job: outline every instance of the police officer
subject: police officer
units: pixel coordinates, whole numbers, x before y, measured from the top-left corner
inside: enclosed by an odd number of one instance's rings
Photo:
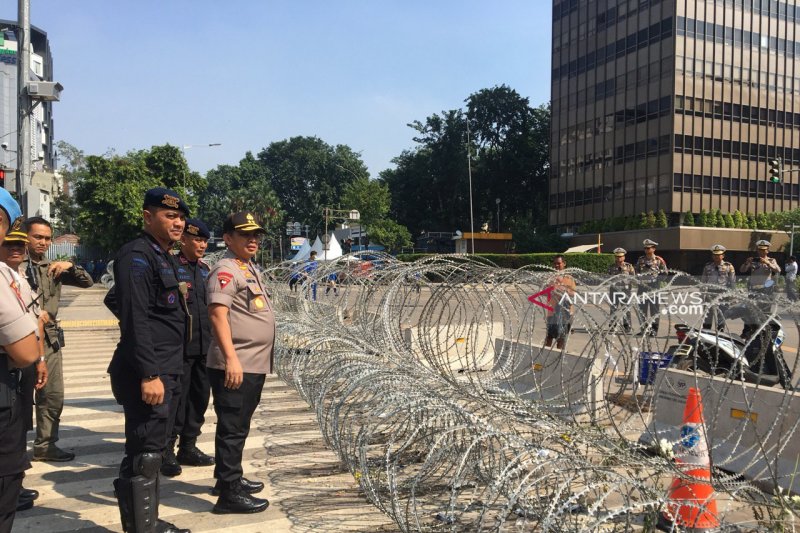
[[[204,415],[209,403],[210,390],[205,360],[211,337],[207,306],[206,279],[209,273],[209,268],[202,260],[208,245],[210,232],[205,223],[198,219],[187,219],[178,256],[178,280],[187,283],[188,290],[187,301],[191,317],[190,321],[191,335],[185,349],[181,382],[181,393],[174,426],[161,469],[162,474],[170,477],[179,475],[182,470],[180,465],[193,466],[208,466],[214,464],[214,459],[197,448],[196,444],[204,421]],[[179,435],[180,439],[177,459],[174,453],[174,447]]]
[[[109,367],[112,391],[117,402],[122,405],[125,417],[125,455],[120,466],[120,473],[114,484],[124,532],[190,532],[158,519],[158,474],[177,408],[182,370],[187,317],[183,289],[177,278],[177,264],[169,251],[183,233],[188,207],[174,191],[162,187],[146,191],[143,208],[144,232],[118,250],[114,264],[114,288],[106,299],[106,304],[114,311],[120,322],[121,337]]]
[[[741,273],[750,275],[748,282],[748,289],[757,294],[767,295],[772,294],[774,287],[774,277],[780,273],[780,268],[776,260],[768,256],[769,250],[771,243],[766,240],[760,240],[756,242],[757,252],[757,256],[747,258],[740,268]]]
[[[717,294],[725,290],[730,290],[735,288],[736,277],[734,265],[724,260],[724,256],[726,249],[722,244],[715,244],[711,249],[712,257],[712,261],[707,263],[704,267],[701,277],[701,283],[713,285],[715,287],[709,289],[708,297],[712,298]],[[717,330],[722,330],[725,326],[724,308],[719,307],[715,307],[706,314],[703,326],[705,328],[711,328],[713,317],[716,317]]]
[[[40,391],[48,382],[48,368],[45,362],[44,330],[46,322],[50,320],[47,312],[41,309],[40,300],[32,289],[28,281],[20,271],[23,262],[26,256],[26,247],[29,242],[27,235],[22,229],[22,220],[20,217],[14,224],[0,247],[0,260],[16,272],[20,274],[19,287],[22,299],[29,311],[32,311],[38,322],[39,344],[38,352],[40,356],[35,366],[26,367],[22,369],[21,384],[26,391]],[[17,512],[28,510],[33,507],[33,501],[39,497],[38,491],[31,489],[27,489],[23,486],[20,491]],[[23,414],[26,422],[26,431],[33,430],[32,417],[32,406],[30,402],[26,402],[26,409]]]
[[[268,500],[251,496],[263,489],[263,483],[250,481],[243,477],[242,456],[252,416],[260,400],[266,374],[271,373],[275,330],[273,307],[259,273],[252,261],[258,251],[260,239],[265,232],[250,212],[238,212],[228,217],[223,224],[223,237],[228,249],[224,256],[211,270],[208,280],[208,304],[213,336],[207,359],[208,374],[214,396],[214,408],[217,416],[215,477],[217,482],[212,493],[220,495],[213,509],[214,513],[253,513],[265,510],[269,504]]]
[[[39,357],[39,342],[37,338],[37,321],[22,300],[19,275],[4,263],[0,263],[0,533],[9,533],[12,527],[25,470],[31,467],[26,452],[26,438],[27,424],[25,414],[32,409],[33,391],[23,386],[20,369],[31,366]],[[21,216],[19,205],[4,188],[0,188],[0,238],[4,239],[12,222]]]
[[[47,461],[62,462],[74,459],[75,453],[65,451],[58,447],[60,417],[63,410],[64,396],[64,388],[61,346],[63,342],[63,331],[58,326],[56,320],[59,307],[62,285],[86,288],[93,286],[92,277],[80,266],[69,261],[52,261],[45,256],[52,243],[52,227],[48,221],[40,217],[33,217],[26,220],[24,227],[28,237],[28,259],[23,262],[20,268],[25,274],[31,286],[41,298],[40,304],[50,319],[45,327],[45,359],[49,372],[49,379],[46,386],[36,393],[36,435],[33,448],[35,461]]]
[[[640,299],[640,309],[643,319],[643,332],[648,332],[652,336],[657,336],[660,322],[660,307],[655,294],[647,294],[659,288],[659,275],[667,273],[667,265],[663,258],[655,254],[658,243],[647,238],[643,242],[644,255],[639,257],[635,269],[639,279],[638,295]]]
[[[616,277],[609,290],[611,314],[615,315],[619,308],[623,306],[627,308],[623,316],[623,328],[626,333],[631,333],[631,319],[630,302],[631,286],[636,272],[632,264],[625,261],[627,252],[624,248],[618,247],[613,250],[615,261],[613,265],[609,266],[607,274]]]

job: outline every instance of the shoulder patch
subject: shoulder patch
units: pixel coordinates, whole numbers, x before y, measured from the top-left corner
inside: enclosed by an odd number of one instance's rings
[[[219,281],[220,288],[225,288],[233,279],[233,274],[226,272],[219,272],[217,275],[218,283]]]

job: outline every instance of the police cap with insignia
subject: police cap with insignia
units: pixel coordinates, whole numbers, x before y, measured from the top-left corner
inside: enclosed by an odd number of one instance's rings
[[[765,240],[760,240],[756,242],[756,247],[760,249],[768,249],[771,247],[771,243],[769,241]]]
[[[19,205],[17,202],[6,189],[0,187],[0,208],[2,208],[6,215],[9,227],[22,215]]]
[[[233,214],[227,217],[223,224],[223,233],[230,233],[234,231],[251,232],[256,232],[266,234],[266,230],[259,225],[255,216],[251,212],[244,211]]]
[[[189,209],[187,205],[174,190],[161,187],[156,187],[146,191],[144,201],[143,208],[156,207],[170,209],[175,209],[181,211],[187,216],[189,216]]]
[[[650,247],[654,247],[658,246],[658,243],[650,239],[645,239],[643,242],[643,247],[646,248]]]
[[[22,217],[18,217],[14,222],[6,236],[2,244],[11,243],[16,243],[29,244],[28,234],[22,229]]]
[[[185,227],[184,232],[192,236],[200,237],[206,239],[210,239],[211,235],[209,230],[205,223],[199,219],[187,218],[185,222]]]
[[[624,248],[618,247],[613,250],[613,254],[616,256],[620,257],[621,256],[625,256],[627,252]]]
[[[711,247],[711,251],[713,255],[720,255],[725,253],[726,249],[723,245],[719,244],[716,244]]]

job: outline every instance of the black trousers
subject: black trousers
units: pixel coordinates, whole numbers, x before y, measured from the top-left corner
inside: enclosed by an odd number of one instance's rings
[[[24,475],[23,473],[18,473],[5,476],[0,476],[0,533],[10,533],[14,519],[18,500],[18,496],[22,486],[22,482]]]
[[[170,447],[174,446],[175,440],[180,436],[180,447],[186,449],[195,445],[205,419],[204,415],[209,403],[210,393],[210,386],[204,357],[198,355],[197,357],[185,358],[183,364],[183,374],[181,378],[181,389],[174,426],[169,443]]]
[[[168,375],[160,376],[164,386],[164,403],[152,407],[141,400],[141,381],[137,378],[112,374],[111,379],[112,392],[117,402],[123,407],[125,419],[125,455],[120,466],[120,478],[134,478],[133,458],[142,452],[156,452],[163,453],[174,424],[181,387],[180,376]]]
[[[208,373],[209,379],[214,396],[214,407],[217,418],[217,425],[215,439],[215,468],[214,475],[216,479],[231,482],[241,478],[243,473],[242,464],[242,459],[245,442],[249,433],[251,420],[256,408],[260,402],[261,394],[265,380],[265,374],[244,373],[242,385],[236,391],[224,387],[225,371],[209,368]]]

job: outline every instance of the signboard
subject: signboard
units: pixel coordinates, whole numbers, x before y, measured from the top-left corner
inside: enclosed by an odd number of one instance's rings
[[[300,249],[307,240],[306,238],[302,237],[292,237],[291,240],[291,250],[292,250],[296,251]]]

